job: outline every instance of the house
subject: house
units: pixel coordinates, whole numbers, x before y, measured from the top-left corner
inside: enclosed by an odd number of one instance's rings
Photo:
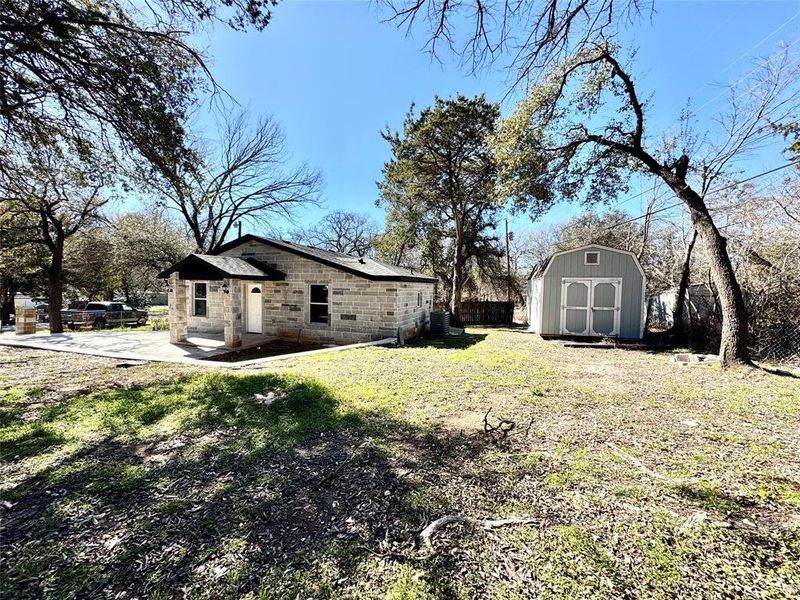
[[[545,335],[558,335],[639,339],[643,337],[645,321],[645,275],[634,253],[594,244],[554,253],[534,269],[529,279],[527,296],[529,331]]]
[[[693,328],[696,323],[712,319],[715,313],[716,299],[712,289],[705,283],[687,285],[685,300],[685,308],[683,314],[684,324],[687,329]],[[661,293],[650,296],[648,302],[649,324],[656,327],[667,329],[673,326],[673,314],[675,307],[677,288],[672,288]]]
[[[367,257],[352,256],[279,240],[247,234],[226,244],[209,254],[192,254],[161,273],[159,277],[169,280],[168,300],[171,343],[185,343],[189,334],[210,338],[222,336],[226,347],[235,348],[277,338],[305,341],[340,343],[353,343],[403,335],[410,338],[428,328],[436,279],[414,271],[385,264]]]

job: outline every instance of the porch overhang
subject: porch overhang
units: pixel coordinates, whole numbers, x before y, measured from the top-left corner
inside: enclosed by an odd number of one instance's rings
[[[232,279],[266,281],[280,281],[285,280],[286,274],[264,263],[253,258],[245,258],[192,254],[160,273],[158,277],[162,279],[167,279],[174,273],[178,273],[178,278],[182,280],[213,280]]]

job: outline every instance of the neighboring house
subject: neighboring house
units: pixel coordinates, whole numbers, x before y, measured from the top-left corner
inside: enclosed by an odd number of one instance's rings
[[[226,347],[233,348],[273,338],[340,343],[350,343],[394,337],[400,332],[406,337],[412,337],[428,328],[436,279],[404,268],[384,264],[373,259],[326,251],[307,246],[248,234],[222,246],[210,254],[192,254],[160,274],[160,278],[169,278],[169,313],[170,335],[172,343],[185,342],[190,332],[208,337],[223,334]]]
[[[528,313],[529,331],[545,335],[558,335],[641,339],[644,333],[645,313],[645,275],[634,253],[593,244],[553,254],[534,269],[528,281]]]
[[[716,300],[711,288],[705,283],[688,285],[686,293],[686,302],[683,314],[684,323],[687,328],[692,328],[695,323],[710,319],[714,314]],[[677,288],[672,288],[659,294],[650,296],[648,300],[649,325],[666,329],[672,327]]]

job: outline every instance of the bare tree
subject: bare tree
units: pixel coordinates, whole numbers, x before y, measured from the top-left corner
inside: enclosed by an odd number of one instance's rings
[[[292,216],[296,208],[317,203],[322,176],[304,164],[295,167],[289,166],[291,157],[286,146],[285,136],[277,123],[269,116],[261,117],[252,126],[246,111],[225,115],[221,125],[218,140],[204,145],[195,144],[196,165],[184,170],[178,179],[163,177],[153,182],[145,169],[139,177],[151,185],[164,200],[167,207],[178,212],[190,231],[199,250],[210,251],[223,244],[238,221],[257,226],[274,229],[274,221]]]
[[[362,214],[345,211],[333,211],[325,216],[319,223],[307,228],[297,228],[291,232],[291,238],[295,241],[335,252],[348,254],[365,255],[373,253],[375,239],[379,232],[378,227],[370,218]]]
[[[484,0],[382,0],[382,4],[388,7],[391,21],[410,32],[419,21],[428,38],[427,49],[435,56],[439,55],[442,46],[461,55],[467,65],[474,71],[502,56],[510,55],[516,84],[531,76],[539,69],[601,39],[613,39],[619,27],[653,13],[653,0],[505,0],[501,2],[488,2]]]
[[[79,232],[102,219],[101,211],[110,199],[103,192],[105,182],[101,168],[67,162],[57,150],[52,148],[29,157],[25,163],[16,163],[0,170],[0,198],[3,212],[8,216],[11,230],[0,232],[3,241],[12,235],[19,244],[40,244],[47,250],[48,258],[45,270],[48,294],[48,313],[51,333],[59,333],[63,331],[60,312],[62,307],[65,242]]]

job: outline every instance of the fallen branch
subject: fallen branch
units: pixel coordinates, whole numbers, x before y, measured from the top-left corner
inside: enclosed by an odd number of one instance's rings
[[[481,527],[485,529],[493,529],[516,525],[540,524],[542,520],[532,517],[509,517],[509,518],[494,520],[486,520],[479,522]]]
[[[516,422],[500,418],[498,424],[494,426],[489,423],[488,418],[492,408],[489,408],[484,416],[483,422],[484,426],[484,432],[491,437],[493,444],[506,439],[509,433],[516,427]],[[500,436],[498,441],[498,436]]]
[[[606,444],[614,451],[616,455],[637,468],[643,473],[655,479],[667,482],[671,481],[669,478],[651,469],[645,465],[638,459],[617,447],[613,442],[607,440]]]
[[[442,516],[425,527],[418,537],[418,544],[426,549],[430,553],[434,552],[431,539],[438,530],[450,524],[467,524],[487,530],[500,528],[510,526],[521,525],[540,524],[541,520],[533,517],[523,516],[510,517],[502,519],[474,519],[456,514]]]

